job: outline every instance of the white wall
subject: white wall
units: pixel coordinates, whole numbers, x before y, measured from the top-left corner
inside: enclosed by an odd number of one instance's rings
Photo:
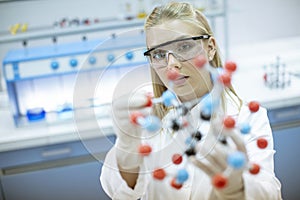
[[[27,23],[32,27],[39,26],[52,25],[54,21],[66,17],[73,18],[78,17],[83,18],[87,17],[92,18],[96,17],[100,18],[104,18],[116,16],[122,8],[122,1],[120,0],[106,1],[108,0],[81,0],[77,1],[69,0],[34,0],[30,1],[17,1],[8,3],[4,3],[0,4],[0,8],[1,18],[4,18],[6,20],[1,20],[0,25],[1,30],[5,29],[12,24],[20,22]]]
[[[269,40],[279,38],[294,36],[300,36],[300,28],[299,24],[300,14],[300,1],[298,0],[229,0],[229,12],[230,10],[229,21],[230,21],[229,28],[231,37],[230,38],[230,42],[235,45],[241,43],[251,43],[259,41]]]

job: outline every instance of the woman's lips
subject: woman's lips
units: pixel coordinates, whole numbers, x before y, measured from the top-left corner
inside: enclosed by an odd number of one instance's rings
[[[180,75],[178,78],[173,81],[175,85],[178,85],[176,86],[181,85],[182,85],[186,83],[186,82],[189,77],[190,76]]]

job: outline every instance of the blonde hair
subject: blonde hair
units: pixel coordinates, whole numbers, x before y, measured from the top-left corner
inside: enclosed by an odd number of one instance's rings
[[[213,33],[205,16],[198,10],[194,8],[191,4],[187,3],[174,2],[170,2],[170,3],[153,9],[152,13],[149,14],[145,22],[144,26],[145,30],[155,26],[160,25],[168,21],[177,20],[188,21],[186,22],[192,23],[198,27],[199,27],[199,35],[207,34],[208,35],[213,36]],[[151,67],[151,74],[153,83],[153,87],[154,97],[160,97],[164,91],[168,90],[167,89],[158,76],[155,71]],[[224,91],[229,94],[229,95],[234,101],[240,110],[242,102],[236,93],[232,86],[229,87]],[[216,48],[216,52],[214,58],[210,61],[210,65],[214,67],[222,67],[222,60],[221,62],[220,52],[218,48]],[[159,104],[154,108],[154,112],[158,117],[163,118],[168,110],[164,106]],[[222,100],[224,109],[226,109],[224,104],[225,98],[223,93]],[[235,97],[235,98],[231,95],[232,93]]]

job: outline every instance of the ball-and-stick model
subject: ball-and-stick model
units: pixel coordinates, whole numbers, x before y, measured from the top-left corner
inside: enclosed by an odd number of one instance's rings
[[[193,102],[187,102],[181,103],[170,89],[165,91],[160,98],[152,98],[148,96],[148,101],[147,106],[151,107],[154,104],[162,104],[167,107],[170,107],[176,110],[176,116],[169,118],[166,124],[162,124],[160,119],[154,115],[144,116],[138,112],[132,112],[130,118],[132,123],[143,128],[149,132],[156,132],[160,130],[162,126],[166,126],[174,132],[181,130],[188,131],[189,135],[185,141],[186,147],[185,151],[180,154],[177,153],[172,156],[172,162],[174,165],[178,165],[182,163],[184,158],[197,154],[197,149],[196,144],[202,140],[202,133],[190,124],[188,118],[188,114],[191,107],[196,104],[200,104],[201,111],[199,117],[201,120],[208,121],[212,120],[213,115],[217,113],[220,103],[221,95],[225,88],[230,86],[233,73],[237,70],[236,62],[228,61],[225,63],[224,68],[214,68],[209,65],[205,57],[199,56],[193,60],[195,66],[199,68],[203,68],[210,71],[213,82],[213,88],[210,93],[199,99],[193,100]],[[252,174],[258,174],[260,170],[259,164],[248,161],[246,155],[242,152],[232,149],[227,156],[227,167],[222,173],[216,174],[212,177],[212,182],[213,186],[220,189],[226,187],[228,180],[228,173],[232,170],[247,170]],[[223,116],[223,119],[218,121],[219,122],[218,126],[223,128],[227,133],[236,134],[247,135],[251,134],[251,127],[250,122],[252,114],[253,116],[260,108],[259,102],[254,101],[248,102],[248,108],[250,113],[250,117],[246,120],[242,122],[237,122],[232,116]],[[176,173],[169,174],[164,168],[155,168],[152,173],[154,179],[162,181],[168,176],[172,176],[170,186],[176,189],[180,189],[189,177],[189,172],[184,168],[180,168]],[[146,144],[142,144],[137,151],[139,152],[141,156],[150,156],[152,149],[151,145]],[[177,79],[180,73],[175,69],[167,71],[167,75],[171,86],[173,81]],[[257,141],[257,146],[261,149],[266,148],[268,144],[267,140],[263,138],[259,138]],[[227,145],[226,135],[220,134],[218,140],[225,145]]]

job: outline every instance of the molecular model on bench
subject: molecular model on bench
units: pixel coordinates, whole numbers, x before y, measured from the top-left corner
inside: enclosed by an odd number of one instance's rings
[[[181,130],[189,131],[189,136],[185,142],[186,146],[185,151],[180,154],[174,154],[171,159],[174,165],[178,165],[182,163],[185,156],[186,157],[197,155],[196,144],[202,140],[202,133],[190,125],[187,116],[190,109],[196,103],[200,103],[200,118],[205,121],[210,121],[214,113],[218,113],[218,109],[220,102],[221,95],[225,88],[231,85],[232,74],[235,72],[237,67],[235,63],[231,61],[227,61],[224,66],[224,68],[215,68],[210,66],[205,57],[199,56],[194,61],[194,66],[201,68],[206,68],[211,73],[213,82],[213,88],[210,93],[199,99],[193,100],[194,102],[186,102],[182,103],[177,100],[176,96],[171,90],[167,90],[158,98],[152,98],[151,96],[147,96],[148,102],[146,106],[150,107],[154,104],[160,103],[167,107],[171,107],[176,110],[176,116],[169,119],[166,124],[174,132]],[[214,187],[220,189],[226,187],[228,180],[228,173],[232,170],[247,170],[254,175],[259,173],[260,167],[258,163],[251,163],[242,152],[235,150],[227,154],[227,168],[222,173],[216,174],[212,177],[212,183]],[[234,118],[230,116],[224,116],[223,120],[220,121],[222,127],[233,134],[237,134],[234,131],[244,135],[251,135],[250,119],[252,114],[253,115],[259,110],[260,106],[257,101],[252,101],[247,104],[251,115],[245,122],[236,122]],[[175,173],[168,173],[164,168],[155,168],[152,173],[153,178],[157,180],[164,181],[167,176],[172,176],[170,184],[174,189],[179,189],[183,186],[184,182],[188,180],[189,176],[188,172],[185,168],[181,168]],[[156,132],[162,128],[162,124],[160,119],[153,115],[144,116],[138,112],[132,112],[130,116],[131,122],[147,130],[147,132]],[[137,151],[138,151],[141,156],[150,156],[152,149],[151,145],[146,144],[142,144]],[[169,70],[167,75],[170,83],[178,77],[179,73],[175,70]],[[258,148],[262,149],[266,148],[268,144],[267,140],[263,138],[260,138],[256,141]],[[221,135],[219,141],[226,145],[227,145],[226,136]]]

